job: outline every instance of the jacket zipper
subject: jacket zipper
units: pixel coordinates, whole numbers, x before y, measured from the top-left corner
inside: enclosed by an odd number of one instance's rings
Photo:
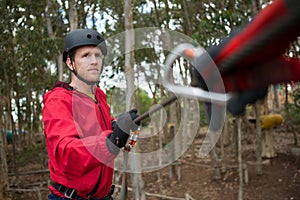
[[[95,186],[92,190],[92,191],[88,193],[88,197],[90,197],[96,193],[100,185],[101,174],[101,170],[97,181],[97,182]],[[108,128],[104,115],[99,103],[97,98],[96,97],[95,95],[95,100],[96,100],[95,102],[97,105],[101,114],[102,119],[104,123],[106,130],[108,130]]]
[[[102,119],[104,123],[106,130],[108,130],[109,129],[107,124],[103,113],[99,103],[96,97],[95,96],[96,102],[94,103],[96,103],[98,107],[102,117]]]

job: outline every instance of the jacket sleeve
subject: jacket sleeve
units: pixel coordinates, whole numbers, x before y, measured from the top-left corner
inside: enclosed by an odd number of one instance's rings
[[[72,104],[69,98],[68,102],[68,97],[51,95],[53,96],[44,99],[43,118],[44,128],[49,157],[52,167],[64,174],[72,173],[79,176],[94,168],[99,166],[101,163],[113,168],[113,159],[117,156],[111,153],[107,147],[106,141],[108,136],[111,132],[111,130],[107,130],[100,132],[97,130],[91,134],[83,137],[80,132],[82,132],[81,128],[74,119],[74,114],[72,110]]]

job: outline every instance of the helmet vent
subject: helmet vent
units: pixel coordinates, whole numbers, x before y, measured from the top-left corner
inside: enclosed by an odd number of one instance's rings
[[[91,39],[89,38],[93,37],[89,34],[87,34],[87,38]]]
[[[99,36],[96,37],[98,38],[96,39],[101,40],[101,37]]]

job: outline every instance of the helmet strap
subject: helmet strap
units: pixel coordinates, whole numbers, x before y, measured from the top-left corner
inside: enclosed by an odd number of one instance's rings
[[[87,84],[88,85],[93,85],[97,83],[98,81],[97,82],[89,81],[88,81],[78,74],[74,68],[70,71],[79,79],[79,80]]]

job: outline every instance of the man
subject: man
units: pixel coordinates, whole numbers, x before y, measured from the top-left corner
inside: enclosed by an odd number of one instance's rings
[[[44,95],[44,105],[42,114],[47,147],[49,159],[50,178],[53,183],[49,188],[51,192],[48,199],[112,199],[112,193],[111,189],[113,174],[113,161],[119,152],[119,148],[125,147],[130,131],[135,131],[138,126],[132,121],[138,117],[136,109],[120,115],[116,121],[111,117],[109,107],[106,102],[106,97],[104,93],[97,85],[102,69],[103,58],[107,53],[106,44],[104,38],[97,31],[88,29],[79,29],[71,32],[65,37],[64,43],[63,60],[72,73],[71,83],[56,82],[53,89]]]

